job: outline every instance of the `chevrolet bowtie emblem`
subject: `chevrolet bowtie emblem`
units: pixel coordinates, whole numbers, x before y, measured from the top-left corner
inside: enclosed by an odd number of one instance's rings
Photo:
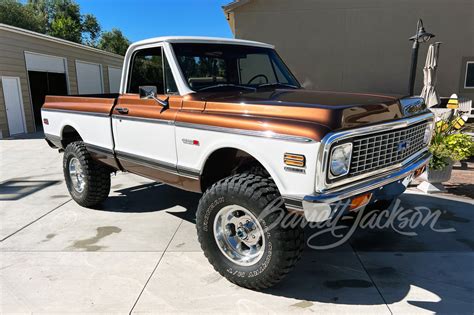
[[[401,152],[409,148],[410,144],[410,141],[406,140],[403,140],[399,142],[398,147],[398,152]]]

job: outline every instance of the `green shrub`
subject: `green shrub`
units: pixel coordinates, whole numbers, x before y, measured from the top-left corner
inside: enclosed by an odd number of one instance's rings
[[[432,155],[429,165],[430,168],[436,170],[441,170],[447,166],[452,161],[459,161],[467,159],[474,155],[474,142],[471,136],[470,136],[461,132],[464,125],[465,118],[455,114],[451,119],[437,121],[434,130],[434,134],[431,141],[429,149]]]

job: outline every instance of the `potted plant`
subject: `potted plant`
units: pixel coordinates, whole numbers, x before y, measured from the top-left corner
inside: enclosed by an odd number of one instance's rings
[[[440,183],[448,181],[451,176],[452,169],[454,162],[464,160],[474,155],[474,142],[471,136],[463,133],[461,133],[467,119],[468,118],[458,114],[450,118],[446,119],[440,119],[436,122],[429,149],[432,155],[427,172],[427,181],[431,183]]]

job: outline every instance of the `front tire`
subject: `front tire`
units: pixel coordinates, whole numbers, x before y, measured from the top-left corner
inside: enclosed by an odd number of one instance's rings
[[[231,176],[216,183],[205,192],[199,203],[197,214],[197,228],[198,238],[205,255],[216,271],[233,283],[246,288],[259,290],[271,287],[281,281],[301,257],[304,245],[303,231],[300,224],[294,227],[280,224],[282,218],[288,218],[276,186],[271,179],[247,173]]]
[[[64,152],[63,161],[63,170],[66,183],[69,192],[72,198],[80,205],[86,207],[92,207],[97,205],[104,201],[108,196],[111,184],[110,170],[106,167],[93,160],[82,141],[78,141],[68,144]]]

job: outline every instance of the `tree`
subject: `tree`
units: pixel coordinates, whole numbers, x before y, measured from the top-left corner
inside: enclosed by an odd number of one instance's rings
[[[83,43],[84,43],[91,46],[96,46],[98,38],[101,36],[101,29],[100,25],[97,20],[96,17],[91,14],[86,14],[82,16],[82,39]]]
[[[122,33],[119,29],[113,28],[112,30],[107,32],[103,32],[98,44],[98,48],[103,50],[122,55],[125,55],[127,49],[130,44],[130,42]]]
[[[88,14],[82,15],[80,12],[80,6],[73,0],[28,0],[26,7],[30,8],[43,18],[43,23],[45,23],[46,33],[53,36],[76,42],[95,46],[97,38],[99,37],[101,28],[94,15]]]
[[[0,23],[4,23],[26,29],[94,47],[98,46],[102,49],[119,54],[124,55],[130,43],[120,30],[114,28],[112,31],[101,33],[101,27],[95,16],[91,14],[81,14],[79,5],[73,0],[27,0],[26,4],[22,4],[19,0],[0,0]]]
[[[0,23],[2,23],[15,26],[33,31],[43,33],[46,31],[45,26],[42,22],[41,16],[37,15],[35,11],[31,8],[23,5],[15,0],[0,0]]]
[[[59,16],[54,19],[51,24],[50,27],[49,35],[60,38],[79,43],[83,42],[82,41],[81,26],[77,21],[75,21],[70,17]]]
[[[79,5],[73,0],[30,0],[24,5],[17,0],[0,0],[0,22],[61,38],[75,42],[95,46],[100,35],[101,28],[95,16],[88,14],[81,14]]]

